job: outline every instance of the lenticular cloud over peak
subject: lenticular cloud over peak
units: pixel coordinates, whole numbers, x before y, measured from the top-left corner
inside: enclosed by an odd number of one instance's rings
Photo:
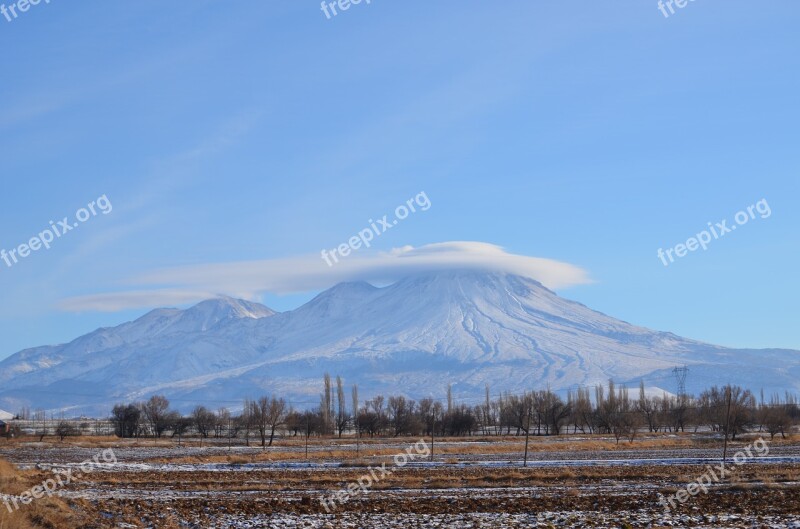
[[[462,241],[428,244],[417,248],[409,246],[394,249],[388,254],[398,260],[394,263],[403,276],[410,272],[421,272],[465,268],[506,272],[531,278],[552,289],[558,289],[590,282],[587,272],[575,265],[550,259],[517,255],[506,252],[504,248],[490,243]]]
[[[61,308],[72,311],[113,311],[169,304],[180,304],[209,298],[208,291],[246,299],[256,299],[265,293],[286,294],[324,289],[343,281],[365,281],[379,283],[390,283],[408,275],[452,269],[465,269],[504,272],[531,278],[554,290],[591,282],[586,271],[575,265],[551,259],[512,254],[500,246],[484,242],[452,241],[424,245],[419,247],[405,246],[383,252],[361,249],[330,267],[316,254],[297,257],[188,266],[155,270],[134,278],[129,282],[133,288],[126,291],[94,294],[66,299],[61,304]]]

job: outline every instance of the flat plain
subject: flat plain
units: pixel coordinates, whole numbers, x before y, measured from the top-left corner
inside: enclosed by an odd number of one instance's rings
[[[69,438],[65,441],[24,438],[0,442],[0,457],[6,461],[0,484],[3,494],[17,494],[71,468],[74,481],[10,514],[1,504],[0,529],[55,528],[220,528],[498,528],[657,528],[661,527],[740,528],[800,528],[800,441],[791,438],[771,440],[767,456],[750,458],[739,467],[730,458],[758,437],[752,434],[732,442],[728,449],[730,476],[667,510],[658,498],[672,495],[721,463],[722,447],[719,438],[706,434],[655,434],[617,443],[609,436],[567,435],[530,439],[527,467],[523,465],[524,441],[518,437],[483,437],[435,439],[432,457],[396,458],[418,446],[430,447],[430,439],[404,438],[364,440],[356,445],[354,439],[309,439],[285,438],[266,448],[226,444],[225,440],[163,439]],[[91,472],[81,473],[81,464],[112,448],[117,463],[95,465]],[[335,505],[322,503],[350,486],[352,492]]]

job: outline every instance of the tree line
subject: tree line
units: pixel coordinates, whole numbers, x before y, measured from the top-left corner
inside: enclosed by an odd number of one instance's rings
[[[632,441],[639,432],[682,432],[704,428],[732,436],[754,430],[784,437],[800,422],[800,406],[794,395],[772,396],[767,401],[762,391],[759,399],[749,390],[733,385],[713,387],[697,395],[648,395],[642,382],[637,395],[631,396],[628,388],[609,381],[607,385],[569,391],[564,397],[548,389],[513,394],[505,393],[493,398],[487,386],[482,404],[473,405],[456,403],[449,385],[446,399],[425,398],[416,400],[400,395],[385,396],[379,395],[361,402],[358,396],[358,386],[351,386],[349,399],[341,377],[332,378],[325,374],[319,406],[306,410],[294,410],[282,397],[263,396],[255,400],[246,399],[237,414],[225,408],[212,410],[200,404],[187,415],[171,409],[169,401],[163,396],[154,396],[145,402],[115,405],[111,419],[117,437],[198,436],[202,438],[243,438],[249,446],[252,438],[264,447],[271,446],[277,434],[292,436],[341,436],[356,434],[363,437],[392,436],[482,436],[522,435],[551,436],[565,433],[610,434],[618,440],[626,438]]]

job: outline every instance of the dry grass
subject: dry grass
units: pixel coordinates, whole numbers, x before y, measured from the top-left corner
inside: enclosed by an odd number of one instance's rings
[[[40,442],[38,436],[26,435],[9,439],[7,438],[0,440],[0,447],[14,447],[34,443],[43,447],[71,447],[94,448],[131,447],[159,447],[166,448],[173,447],[177,444],[177,439],[168,438],[154,439],[150,438],[128,439],[121,439],[115,436],[85,436],[69,437],[61,441],[57,437],[47,436]]]
[[[5,504],[0,504],[0,529],[67,529],[80,527],[83,525],[64,503],[56,498],[43,497],[32,501],[29,505],[19,504],[19,510],[14,510],[12,505],[12,512],[9,511]],[[6,494],[17,495],[38,484],[32,473],[23,473],[4,460],[0,460],[0,492]]]
[[[664,487],[683,484],[695,479],[698,473],[698,466],[676,467],[645,467],[517,468],[486,469],[457,467],[442,469],[399,469],[372,486],[374,489],[395,488],[424,489],[477,487],[490,488],[524,486],[562,487],[577,486],[614,480],[622,482],[652,482],[655,474]],[[121,483],[137,489],[158,490],[166,486],[179,490],[262,491],[334,489],[358,479],[365,471],[357,466],[333,471],[296,471],[268,470],[244,474],[197,471],[176,471],[149,473],[105,473],[94,480],[102,488],[117,488]],[[783,468],[773,467],[759,471],[760,479],[748,473],[739,477],[742,482],[780,483],[797,474],[797,466]]]
[[[651,433],[639,435],[632,443],[622,440],[618,443],[608,435],[566,434],[559,436],[530,437],[529,452],[556,451],[615,451],[637,449],[707,448],[718,445],[721,441],[705,436],[697,436],[689,432],[677,434]],[[311,438],[309,442],[309,460],[347,460],[369,457],[391,456],[397,453],[397,448],[386,448],[387,443],[410,446],[419,441],[420,437],[376,438],[362,438],[360,455],[355,454],[353,436],[341,438]],[[121,439],[114,437],[96,437],[92,436],[68,438],[62,442],[52,437],[47,437],[39,444],[38,438],[27,436],[3,441],[0,446],[11,447],[35,442],[44,448],[61,447],[106,448],[176,448],[178,440],[173,438],[149,439]],[[435,450],[436,456],[517,453],[524,449],[524,438],[506,435],[447,438],[436,438]],[[254,452],[258,447],[252,443],[253,452],[247,455],[235,456],[248,459],[237,459],[239,463],[306,460],[303,448],[305,441],[301,436],[276,439],[274,445],[261,452]],[[186,447],[208,447],[225,448],[225,444],[210,439],[184,438],[181,444]],[[215,455],[201,458],[168,459],[175,463],[226,462],[229,456]],[[796,444],[797,435],[782,439],[778,436],[771,442],[772,446]],[[746,444],[752,440],[747,437],[737,440],[735,444]],[[241,448],[241,439],[237,444]]]
[[[280,441],[262,451],[254,451],[247,454],[225,455],[209,455],[153,459],[152,462],[186,464],[209,463],[225,463],[236,464],[309,461],[313,462],[328,461],[339,461],[351,466],[361,466],[365,459],[372,459],[371,463],[392,457],[401,451],[396,447],[386,447],[387,441],[397,445],[414,445],[420,438],[402,438],[365,440],[358,455],[352,448],[353,439],[327,439],[312,439],[309,444],[310,449],[307,458],[304,450],[296,450],[303,447],[304,443],[293,439]],[[619,443],[605,436],[595,438],[576,440],[553,437],[532,438],[529,444],[529,452],[560,451],[615,451],[635,449],[672,449],[704,446],[707,442],[686,436],[674,437],[658,436],[636,439],[633,443],[623,442]],[[476,455],[518,454],[524,450],[524,439],[517,437],[489,437],[485,438],[457,438],[437,439],[434,450],[436,457],[452,464],[458,463],[459,459],[453,456]],[[145,442],[140,442],[140,446],[152,446]]]

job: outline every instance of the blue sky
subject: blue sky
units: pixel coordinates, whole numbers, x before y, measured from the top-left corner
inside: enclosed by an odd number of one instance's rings
[[[10,267],[0,261],[0,359],[25,347],[68,341],[98,327],[118,324],[147,312],[146,294],[155,287],[180,300],[183,284],[144,285],[141,279],[221,263],[266,262],[274,267],[320,262],[320,249],[334,247],[423,190],[432,204],[373,241],[375,252],[455,241],[491,242],[513,255],[547,258],[581,268],[593,282],[558,289],[560,294],[632,323],[729,346],[800,348],[797,323],[799,190],[800,4],[787,0],[765,3],[696,1],[665,19],[655,1],[583,2],[439,2],[372,0],[327,20],[317,1],[70,2],[55,0],[34,6],[10,22],[0,17],[0,153],[0,248],[10,250],[104,194],[113,206]],[[772,215],[760,217],[665,268],[656,255],[702,230],[766,198]],[[252,295],[277,310],[291,309],[314,295],[316,288],[263,291],[255,284]],[[68,301],[121,292],[141,301],[122,310],[95,310]],[[373,254],[359,250],[353,261]]]

